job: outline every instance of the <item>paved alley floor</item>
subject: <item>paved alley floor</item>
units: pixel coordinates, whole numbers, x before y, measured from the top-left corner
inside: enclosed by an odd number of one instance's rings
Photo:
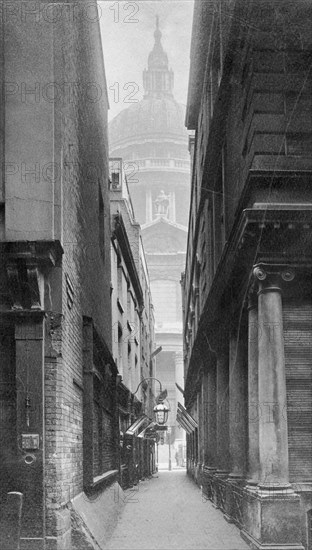
[[[110,550],[169,550],[173,549],[186,550],[243,550],[249,548],[240,536],[239,531],[234,525],[227,523],[221,512],[213,507],[211,503],[203,498],[197,485],[189,478],[184,470],[175,470],[173,471],[160,471],[157,477],[141,482],[136,489],[126,493],[126,504],[112,537],[108,542],[106,548]]]

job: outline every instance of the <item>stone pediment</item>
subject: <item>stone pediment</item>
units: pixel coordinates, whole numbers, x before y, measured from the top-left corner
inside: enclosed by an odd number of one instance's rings
[[[147,254],[156,253],[171,253],[184,252],[186,251],[187,237],[187,229],[183,226],[172,222],[165,218],[160,218],[142,226],[142,233],[144,248]]]

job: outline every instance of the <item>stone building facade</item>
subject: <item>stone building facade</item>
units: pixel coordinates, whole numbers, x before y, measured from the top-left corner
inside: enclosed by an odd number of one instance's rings
[[[157,19],[153,48],[148,57],[148,66],[143,73],[144,96],[142,101],[133,104],[115,117],[109,125],[110,155],[123,158],[136,218],[142,227],[142,235],[149,273],[155,313],[155,329],[157,346],[162,346],[162,352],[157,356],[156,371],[158,377],[167,389],[171,411],[169,415],[168,425],[172,427],[171,434],[171,442],[176,444],[176,450],[185,440],[184,431],[180,429],[176,421],[176,407],[181,395],[174,382],[184,387],[183,373],[182,328],[180,276],[184,267],[187,230],[186,225],[189,203],[189,171],[188,136],[184,126],[185,107],[175,101],[173,93],[174,73],[169,67],[168,58],[161,41],[162,37]],[[168,466],[168,446],[160,448],[160,461]]]
[[[108,189],[107,94],[99,24],[76,5],[75,18],[66,12],[63,17],[52,17],[51,2],[49,12],[44,11],[46,3],[37,2],[31,7],[39,12],[26,15],[15,9],[1,20],[1,78],[4,83],[0,106],[1,116],[1,242],[0,292],[1,340],[0,398],[1,416],[0,485],[2,498],[9,490],[23,493],[21,549],[69,549],[80,542],[74,510],[106,505],[114,515],[117,505],[113,493],[105,490],[107,483],[117,482],[119,442],[116,396],[117,370],[112,354],[112,328],[110,294],[110,205]],[[107,513],[101,521],[104,532],[110,517]],[[81,541],[83,549],[90,547],[86,541]],[[97,501],[92,500],[96,491]]]
[[[140,225],[135,221],[133,208],[122,160],[121,158],[110,159],[110,188],[112,236],[111,255],[112,274],[111,285],[113,354],[121,380],[118,385],[119,403],[120,460],[121,484],[124,488],[155,472],[155,440],[142,437],[143,431],[153,418],[153,407],[155,403],[155,381],[147,379],[155,377],[155,359],[151,358],[155,347],[154,324],[154,316],[149,279],[142,239]],[[143,421],[129,438],[127,435],[127,430],[141,417]]]
[[[312,375],[311,224],[312,218],[311,185],[312,106],[311,101],[311,6],[307,3],[252,1],[239,0],[228,3],[217,1],[195,3],[191,52],[191,65],[186,122],[188,128],[195,131],[195,140],[191,147],[192,159],[192,189],[186,267],[183,284],[185,376],[185,405],[191,421],[187,438],[188,471],[203,488],[204,493],[241,531],[242,536],[256,549],[312,549]]]

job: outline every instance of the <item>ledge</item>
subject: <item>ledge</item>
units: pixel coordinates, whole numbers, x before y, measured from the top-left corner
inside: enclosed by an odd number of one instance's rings
[[[73,384],[83,392],[84,390],[83,383],[79,381],[77,380],[79,379],[73,378]]]
[[[45,240],[42,239],[34,241],[2,241],[0,244],[1,253],[6,255],[7,259],[14,260],[20,258],[29,259],[38,264],[42,263],[47,264],[53,267],[59,263],[63,253],[63,248],[59,240]]]
[[[299,493],[304,492],[312,492],[312,482],[310,481],[306,482],[292,482],[291,484],[295,492]]]
[[[41,309],[37,308],[39,309],[6,309],[0,310],[0,316],[8,316],[14,318],[21,318],[26,317],[30,318],[39,319],[44,318],[46,314],[45,310]]]
[[[94,478],[93,477],[93,482],[91,486],[93,488],[97,487],[103,483],[118,475],[119,471],[117,470],[109,470],[109,471]]]
[[[250,171],[253,172],[275,172],[285,172],[289,173],[294,172],[312,172],[312,156],[297,155],[299,156],[291,155],[281,155],[277,154],[275,155],[263,154],[255,152],[253,156]]]
[[[117,304],[118,308],[121,313],[124,313],[124,309],[122,305],[120,300],[119,299],[118,297],[117,299]]]

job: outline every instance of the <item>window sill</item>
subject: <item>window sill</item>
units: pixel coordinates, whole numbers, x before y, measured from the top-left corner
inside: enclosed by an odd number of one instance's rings
[[[112,479],[110,478],[117,477],[118,473],[118,470],[111,470],[107,472],[106,472],[103,474],[94,478],[93,479],[92,488],[96,488],[97,487],[104,482],[105,482]]]
[[[118,307],[120,312],[123,313],[124,313],[124,309],[118,297],[117,300],[117,305]]]

